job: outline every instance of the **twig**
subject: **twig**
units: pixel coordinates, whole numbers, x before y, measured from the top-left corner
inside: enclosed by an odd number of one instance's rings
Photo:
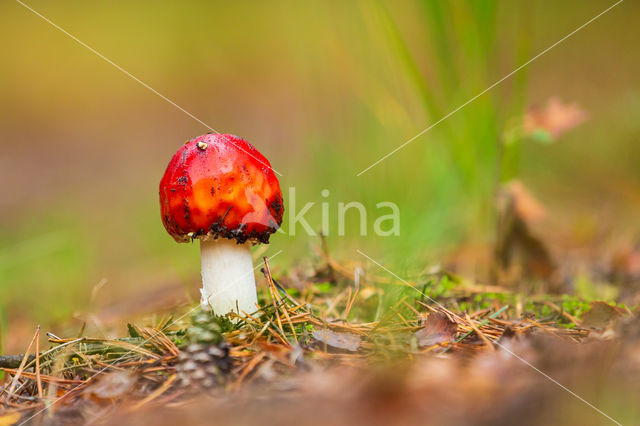
[[[575,324],[578,325],[582,322],[581,321],[575,317],[566,312],[564,309],[562,309],[552,302],[548,301],[544,302],[544,304],[555,310],[561,315],[568,319]]]
[[[43,395],[43,390],[41,377],[40,366],[40,355],[39,346],[40,326],[38,325],[36,332],[35,342],[36,348],[35,352],[36,374],[37,380],[38,398],[42,399]]]
[[[37,325],[36,331],[27,349],[20,365],[16,373],[8,390],[6,399],[8,402],[11,398],[19,379],[22,374],[28,358],[28,355],[35,341],[39,335],[39,331],[40,327]]]
[[[131,407],[131,412],[138,409],[162,395],[166,391],[169,389],[173,382],[177,379],[177,375],[174,374],[167,379],[163,384],[154,391],[148,395],[143,399]]]
[[[28,359],[27,363],[30,363],[35,360],[35,355],[31,354],[22,354],[18,355],[4,355],[0,356],[0,368],[18,368],[21,362],[26,355]]]
[[[410,304],[409,303],[405,301],[404,304],[406,306],[418,317],[420,317],[420,312],[419,312]]]
[[[278,289],[282,295],[288,299],[295,305],[300,305],[300,302],[299,302],[288,293],[276,279],[272,277],[272,280],[274,284]]]
[[[48,355],[58,350],[68,346],[76,343],[80,343],[88,339],[85,338],[78,338],[66,341],[65,341],[57,346],[50,349],[46,351],[39,355],[40,358],[43,358]],[[26,366],[26,368],[31,367],[34,362],[36,357],[33,355]],[[59,343],[56,340],[55,343]],[[61,340],[63,339],[58,339]]]
[[[486,319],[482,320],[478,325],[481,327],[489,323],[490,319],[493,319],[497,317],[502,314],[502,313],[508,309],[509,305],[505,305],[499,310],[492,314]],[[463,341],[463,340],[474,332],[472,329],[471,331],[467,332],[457,339],[456,338],[456,343],[459,343]],[[450,346],[446,348],[441,352],[443,353],[447,352],[451,347],[452,346]]]
[[[242,371],[239,376],[235,384],[236,390],[244,380],[249,373],[254,370],[257,365],[265,356],[265,352],[261,352],[251,359],[248,363],[243,366]]]
[[[469,316],[467,313],[466,318],[473,330],[483,341],[486,345],[491,351],[494,351],[495,349],[491,341],[481,332],[479,328]]]
[[[351,297],[351,287],[349,287],[349,297],[347,301],[347,304],[344,315],[344,318],[346,321],[356,300],[359,290],[359,288],[356,288],[355,292],[353,293],[353,297]]]
[[[42,379],[47,383],[70,384],[68,385],[76,384],[80,384],[85,382],[83,380],[73,379],[67,379],[46,375],[41,375]],[[1,370],[6,372],[10,374],[20,375],[28,379],[37,379],[37,374],[32,372],[21,371],[14,369],[1,368]]]
[[[273,304],[278,322],[282,335],[286,337],[281,321],[278,308],[275,302],[277,301],[284,307],[283,312],[290,326],[295,341],[298,342],[297,336],[293,325],[287,311],[286,306],[282,300],[279,296],[274,284],[270,270],[267,257],[263,257],[265,266],[265,273],[268,283],[270,293],[271,293]]]

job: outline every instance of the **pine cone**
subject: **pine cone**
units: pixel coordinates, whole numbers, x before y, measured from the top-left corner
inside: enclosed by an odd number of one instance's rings
[[[222,336],[219,318],[209,311],[200,311],[191,316],[191,325],[187,328],[184,339],[186,347],[181,351],[176,369],[182,386],[187,386],[207,389],[215,386],[224,384],[226,377],[231,370],[232,361],[229,355],[229,347]]]
[[[227,344],[223,343],[210,345],[193,343],[180,353],[176,370],[182,386],[196,387],[203,389],[208,389],[218,385],[223,385],[227,376],[231,369],[232,365],[232,361],[229,355],[229,348]]]

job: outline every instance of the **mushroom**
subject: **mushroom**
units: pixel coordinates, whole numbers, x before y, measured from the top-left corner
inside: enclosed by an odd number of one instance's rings
[[[200,243],[202,284],[201,301],[203,309],[212,309],[215,314],[222,315],[232,312],[252,312],[256,310],[257,298],[254,271],[250,248],[257,243],[268,243],[270,235],[277,230],[282,222],[283,212],[283,201],[279,183],[268,160],[248,142],[234,135],[224,134],[206,134],[187,141],[174,155],[168,165],[159,187],[162,221],[169,234],[178,242],[188,242],[198,239]]]

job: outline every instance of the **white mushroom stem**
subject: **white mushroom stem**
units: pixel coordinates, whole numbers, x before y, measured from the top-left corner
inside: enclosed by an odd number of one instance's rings
[[[201,257],[201,271],[203,286],[201,290],[201,302],[203,309],[212,309],[216,315],[223,315],[233,311],[242,314],[242,312],[251,313],[256,311],[257,298],[253,264],[249,243],[238,244],[233,240],[220,238],[214,240],[200,241]]]

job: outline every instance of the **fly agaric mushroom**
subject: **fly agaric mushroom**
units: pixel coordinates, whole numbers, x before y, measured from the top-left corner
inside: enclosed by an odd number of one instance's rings
[[[176,242],[188,242],[199,238],[201,253],[201,272],[203,284],[201,291],[201,303],[204,309],[211,307],[216,314],[221,315],[234,311],[249,313],[255,311],[257,302],[255,281],[250,246],[259,243],[268,243],[270,235],[280,227],[283,215],[283,203],[279,183],[268,160],[248,142],[234,135],[222,134],[205,134],[186,142],[173,156],[160,183],[160,202],[163,225]]]

